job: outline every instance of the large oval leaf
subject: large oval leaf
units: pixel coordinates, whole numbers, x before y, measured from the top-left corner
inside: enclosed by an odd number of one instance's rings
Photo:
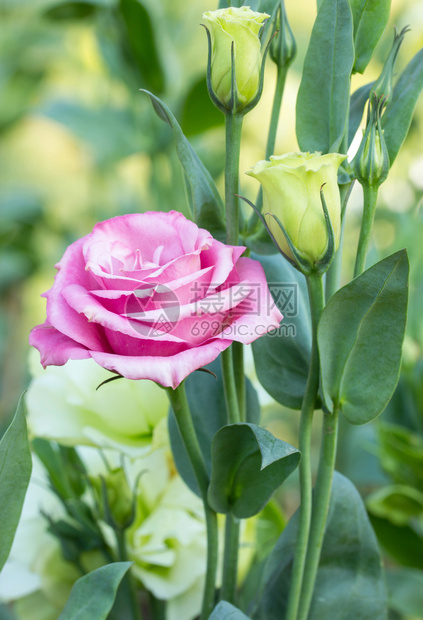
[[[401,360],[401,352],[405,329],[408,294],[408,260],[406,251],[402,250],[376,264],[337,292],[330,300],[323,313],[318,330],[318,340],[321,363],[322,385],[324,398],[329,409],[338,406],[351,423],[363,424],[377,417],[384,409],[392,395],[398,380]]]
[[[218,430],[227,424],[227,414],[220,358],[206,367],[216,375],[217,379],[207,373],[201,372],[192,373],[185,382],[187,396],[194,425],[207,470],[211,475],[211,448],[212,440]],[[191,490],[201,496],[192,467],[181,438],[172,409],[170,408],[168,422],[171,445],[175,463],[179,473]],[[257,395],[250,381],[246,379],[246,385],[247,421],[258,424],[260,416],[260,409]]]
[[[353,26],[351,11],[348,0],[324,0],[319,10],[313,29],[304,64],[304,68],[296,105],[296,130],[298,142],[302,151],[320,151],[324,153],[338,151],[345,131],[350,93],[350,78],[354,61]]]
[[[254,342],[252,346],[257,376],[260,382],[267,392],[278,402],[285,406],[297,409],[301,408],[307,380],[309,363],[311,352],[311,323],[309,309],[307,288],[304,276],[294,268],[278,254],[272,257],[254,256],[263,266],[273,299],[284,316],[281,326],[277,331],[265,335]]]
[[[188,183],[187,187],[194,219],[198,225],[207,229],[216,237],[224,240],[226,236],[226,228],[223,222],[223,203],[214,181],[210,174],[201,161],[191,145],[183,133],[181,128],[171,111],[160,99],[148,91],[143,90],[150,98],[157,115],[171,127],[175,138],[176,150]]]
[[[415,106],[423,88],[423,49],[421,49],[413,58],[401,74],[394,88],[392,97],[381,120],[382,127],[389,155],[390,163],[392,165],[408,133],[414,111]]]
[[[132,562],[117,562],[99,568],[82,577],[76,581],[71,591],[70,596],[63,611],[59,617],[59,620],[106,620],[113,606],[120,583],[131,566]]]
[[[289,444],[273,436],[269,431],[252,424],[233,424],[224,427],[217,432],[212,443],[212,473],[208,496],[209,504],[216,512],[230,514],[237,518],[248,518],[258,513],[266,504],[274,492],[297,467],[300,460],[300,452]]]
[[[23,399],[21,399],[13,420],[0,442],[0,522],[1,526],[0,547],[0,571],[8,558],[19,521],[32,469],[32,460],[28,440]]]
[[[363,73],[369,62],[376,46],[383,33],[389,19],[391,0],[349,0],[353,16],[354,32],[355,59],[354,70],[356,72]]]
[[[314,593],[308,618],[315,620],[386,620],[387,606],[387,596],[382,565],[376,538],[370,523],[362,500],[357,490],[351,482],[336,471],[333,480],[331,501]],[[256,605],[257,613],[252,616],[261,620],[273,620],[284,617],[286,607],[293,557],[298,529],[298,510],[288,524],[268,560],[262,583],[262,594]]]

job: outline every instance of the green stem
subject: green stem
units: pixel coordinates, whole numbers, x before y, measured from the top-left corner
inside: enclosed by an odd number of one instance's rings
[[[278,66],[276,85],[273,103],[270,123],[269,127],[265,159],[267,159],[274,154],[274,151],[276,140],[277,131],[285,84],[287,72],[286,67]]]
[[[226,118],[225,126],[226,134],[225,189],[226,222],[227,232],[227,243],[231,245],[239,245],[239,200],[236,196],[239,192],[239,161],[243,115],[229,114]],[[245,385],[243,355],[243,344],[234,342],[231,347],[222,352],[221,359],[224,389],[228,420],[229,424],[239,423],[245,419]],[[239,535],[239,525],[229,513],[226,517],[223,575],[223,583],[220,597],[229,602],[234,602],[236,593]]]
[[[326,302],[330,299],[339,287],[341,276],[342,261],[345,220],[346,207],[353,187],[353,182],[351,182],[340,186],[341,207],[341,229],[339,246],[332,263],[326,274],[325,284]]]
[[[232,345],[233,355],[234,377],[237,395],[239,415],[239,422],[246,422],[246,385],[244,371],[244,345],[239,342],[234,342]]]
[[[238,553],[240,529],[240,521],[228,513],[226,518],[225,529],[225,538],[224,559],[222,585],[220,598],[233,604],[237,603],[236,602],[237,570],[238,564]]]
[[[133,576],[130,572],[124,576],[122,583],[122,593],[125,598],[125,607],[128,603],[130,610],[130,614],[131,620],[141,620],[142,618],[140,606],[137,596],[137,590]],[[128,557],[125,538],[125,534],[124,530],[115,529],[115,534],[117,545],[118,555],[119,561],[127,561]]]
[[[313,415],[315,407],[319,384],[319,356],[317,342],[317,328],[324,305],[324,296],[321,276],[312,273],[307,279],[311,314],[312,330],[312,346],[310,366],[306,388],[301,411],[299,447],[302,456],[300,464],[300,484],[301,502],[299,512],[299,527],[292,572],[287,611],[285,620],[296,620],[299,606],[310,527],[312,508],[311,440]]]
[[[335,406],[333,414],[324,414],[321,451],[313,505],[313,514],[303,582],[298,620],[307,620],[319,564],[330,500],[333,475],[335,465],[338,429],[338,410]]]
[[[213,611],[215,598],[215,587],[218,553],[218,541],[217,514],[209,507],[207,499],[207,492],[209,484],[209,478],[192,420],[186,395],[184,383],[173,391],[170,387],[167,391],[184,445],[190,460],[200,491],[204,506],[207,532],[207,564],[201,616],[201,620],[207,620]]]
[[[274,153],[277,131],[285,86],[287,71],[287,67],[278,67],[276,84],[269,128],[266,148],[265,159],[268,159]],[[247,232],[251,234],[255,231],[260,219],[254,211],[248,221]],[[256,207],[260,210],[262,206],[262,201],[263,199],[261,186],[256,201]]]
[[[239,164],[242,124],[243,119],[242,115],[233,114],[229,114],[225,118],[226,142],[225,177],[225,199],[226,211],[227,243],[231,245],[238,245],[239,233],[239,200],[236,196],[239,192]]]
[[[228,421],[229,424],[238,423],[241,421],[238,403],[238,398],[233,359],[233,346],[232,346],[222,352],[221,357],[224,390]]]
[[[356,277],[364,271],[365,267],[367,252],[373,226],[378,194],[378,188],[367,185],[363,185],[363,214],[359,240],[354,273],[354,277]]]
[[[152,615],[153,620],[166,620],[166,601],[157,598],[149,591],[150,604]]]

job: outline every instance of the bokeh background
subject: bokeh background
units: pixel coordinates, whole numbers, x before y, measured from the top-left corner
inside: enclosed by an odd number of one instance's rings
[[[205,0],[80,0],[0,0],[0,429],[6,426],[29,379],[27,367],[28,335],[32,326],[44,320],[45,302],[39,295],[52,285],[56,264],[69,243],[90,231],[95,222],[121,214],[149,210],[188,210],[182,175],[170,129],[156,117],[142,87],[155,93],[171,107],[197,152],[222,189],[224,157],[223,117],[208,100],[205,79],[207,53],[206,36],[200,25],[203,11],[217,8]],[[408,137],[387,181],[381,188],[370,263],[404,246],[409,249],[411,266],[410,311],[401,378],[392,402],[377,423],[357,429],[342,427],[339,469],[353,480],[367,499],[370,515],[385,553],[392,593],[392,618],[423,618],[423,610],[416,616],[423,587],[423,256],[423,103],[420,99]],[[277,140],[277,154],[298,150],[295,134],[295,103],[305,53],[316,12],[315,0],[286,0],[286,8],[299,51],[288,76]],[[377,77],[392,43],[393,27],[412,26],[399,54],[396,68],[399,73],[423,44],[423,5],[415,0],[393,0],[389,25],[364,76],[354,75],[353,90]],[[241,160],[241,173],[263,158],[276,74],[275,66],[268,60],[262,101],[245,119]],[[265,423],[274,432],[296,445],[298,413],[281,409],[261,392],[265,410]],[[350,279],[359,230],[361,201],[360,187],[354,188],[349,207],[346,233],[343,280]],[[280,498],[289,513],[296,504],[294,480]],[[258,186],[254,180],[242,175],[242,193],[254,200]]]

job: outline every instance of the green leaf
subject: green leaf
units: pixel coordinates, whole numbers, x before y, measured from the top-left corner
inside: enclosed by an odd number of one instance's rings
[[[363,112],[370,95],[370,94],[374,81],[359,88],[352,94],[350,102],[349,134],[348,135],[348,146],[350,146],[359,127],[363,116]]]
[[[404,485],[389,485],[374,492],[368,497],[366,502],[368,510],[378,517],[386,518],[393,523],[399,525],[405,525],[413,518],[423,514],[423,493],[411,487]]]
[[[411,123],[415,106],[423,88],[423,49],[421,49],[413,58],[401,74],[394,88],[391,101],[389,102],[385,112],[382,117],[381,122],[388,151],[391,167],[408,133]]]
[[[165,84],[165,76],[155,35],[155,31],[160,32],[160,29],[153,24],[149,12],[143,2],[143,0],[119,0],[118,8],[122,22],[122,44],[125,54],[133,66],[137,68],[142,79],[142,85],[158,93],[164,92]],[[117,20],[117,24],[121,23]]]
[[[300,410],[307,380],[309,362],[311,354],[311,324],[309,312],[308,295],[305,279],[303,275],[278,254],[270,257],[252,256],[260,261],[265,271],[270,290],[277,305],[284,317],[278,332],[267,334],[255,341],[252,346],[257,376],[260,382],[267,392],[278,402],[288,407]]]
[[[289,444],[273,436],[269,431],[252,424],[233,424],[222,427],[216,434],[212,442],[212,472],[208,495],[209,504],[217,513],[230,513],[237,518],[248,518],[258,513],[266,504],[274,492],[297,467],[300,460],[300,452]]]
[[[249,620],[248,616],[247,616],[242,612],[231,604],[225,601],[221,601],[215,608],[209,618],[209,620]]]
[[[194,219],[198,225],[207,229],[216,237],[224,239],[226,235],[226,228],[223,222],[223,206],[222,201],[213,179],[184,135],[180,126],[171,111],[159,98],[147,91],[142,91],[148,95],[158,116],[172,128],[176,143],[176,149],[188,183],[189,197]]]
[[[389,19],[391,0],[349,0],[353,16],[355,56],[354,72],[363,73],[369,62],[376,46],[384,31]]]
[[[84,576],[77,581],[72,588],[69,598],[63,611],[59,617],[59,620],[106,620],[110,611],[113,606],[120,583],[131,566],[132,562],[117,562],[99,568]]]
[[[318,329],[318,339],[321,364],[323,394],[328,408],[338,407],[352,424],[361,424],[371,421],[383,411],[392,395],[398,380],[401,361],[401,352],[405,329],[408,293],[408,260],[406,251],[402,250],[379,262],[341,289],[331,298],[324,311]]]
[[[201,372],[192,373],[185,381],[186,391],[192,417],[197,436],[209,474],[211,474],[211,448],[212,440],[218,430],[227,424],[227,416],[220,359],[205,367],[216,374],[217,379],[207,373]],[[168,420],[171,446],[177,470],[191,490],[200,496],[200,494],[194,473],[179,433],[173,412],[170,408]],[[260,416],[260,409],[257,395],[250,381],[246,378],[247,414],[247,421],[258,424]]]
[[[419,618],[423,618],[423,571],[404,568],[393,570],[389,570],[386,575],[388,588],[390,597],[390,607],[399,613],[407,617]]]
[[[377,536],[379,542],[389,556],[401,565],[413,568],[423,569],[423,538],[410,526],[399,526],[395,525],[386,519],[378,517],[370,513],[370,519]]]
[[[32,462],[27,433],[24,404],[21,397],[16,413],[12,422],[0,442],[0,520],[1,526],[0,549],[0,571],[8,558],[19,521],[32,469]]]
[[[82,19],[93,16],[98,9],[111,6],[110,0],[81,0],[75,1],[69,0],[53,1],[44,13],[44,17],[55,21],[76,20]]]
[[[390,424],[384,422],[378,426],[380,447],[380,459],[382,467],[392,476],[394,480],[401,483],[408,484],[423,490],[423,438],[418,434],[400,425]]]
[[[296,104],[296,130],[298,142],[302,151],[310,151],[335,152],[339,150],[345,129],[350,93],[350,78],[354,60],[353,31],[353,23],[348,0],[324,0],[318,13],[313,29],[304,64],[304,68]]]
[[[212,103],[207,90],[207,82],[205,77],[202,77],[194,83],[187,94],[183,105],[181,119],[181,128],[186,136],[195,135],[224,124],[224,116]]]
[[[376,538],[372,529],[362,500],[356,488],[347,478],[336,472],[334,473],[331,500],[317,578],[309,616],[313,620],[381,620],[385,620],[387,611],[387,598],[383,571]],[[273,620],[284,617],[288,595],[293,556],[298,529],[298,510],[288,524],[268,560],[262,583],[262,593],[257,605],[260,609],[258,616],[261,620]]]

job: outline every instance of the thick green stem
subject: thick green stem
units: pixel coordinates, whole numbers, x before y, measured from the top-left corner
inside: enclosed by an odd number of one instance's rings
[[[221,357],[224,390],[228,421],[228,424],[238,423],[241,421],[238,403],[238,397],[236,384],[232,351],[233,347],[232,346],[222,352]]]
[[[225,178],[225,201],[226,211],[227,243],[231,245],[238,245],[239,233],[239,200],[236,196],[239,192],[239,167],[240,147],[243,116],[235,114],[229,114],[225,117],[226,139]]]
[[[359,240],[354,273],[354,277],[356,277],[364,271],[365,267],[367,253],[373,226],[376,207],[377,202],[378,188],[367,185],[363,185],[363,214]]]
[[[240,529],[240,521],[228,514],[226,518],[225,529],[225,537],[224,560],[222,583],[221,593],[220,598],[234,604],[236,603],[237,570],[238,564],[238,553]]]
[[[333,475],[335,465],[338,429],[338,410],[336,407],[333,414],[324,414],[321,451],[313,505],[313,513],[303,583],[298,620],[307,620],[319,564],[330,500]]]
[[[125,599],[125,608],[128,604],[128,612],[130,615],[131,620],[142,620],[142,616],[139,602],[137,596],[137,591],[135,581],[131,573],[129,572],[124,576],[121,587],[121,591]],[[117,545],[118,555],[119,561],[127,561],[128,557],[125,538],[125,532],[122,530],[115,530],[115,534]]]
[[[285,84],[287,72],[286,67],[278,66],[276,85],[273,103],[268,135],[265,158],[267,159],[274,153],[277,131]]]
[[[217,514],[209,507],[207,499],[207,492],[209,484],[209,478],[192,420],[186,395],[184,383],[174,390],[168,389],[168,394],[183,442],[193,468],[203,501],[206,520],[207,534],[207,564],[201,616],[201,620],[207,620],[212,612],[215,599],[215,587],[218,553],[218,541]]]
[[[234,342],[232,346],[233,354],[234,376],[237,394],[239,415],[239,422],[246,422],[246,385],[244,371],[244,345],[239,342]]]
[[[227,243],[236,246],[239,242],[239,200],[236,196],[239,192],[239,162],[243,115],[229,114],[226,119],[225,201],[226,211]],[[223,352],[221,356],[223,379],[228,421],[229,424],[238,423],[245,420],[245,385],[243,355],[243,345],[235,342],[231,347]],[[235,602],[239,540],[239,525],[229,513],[226,517],[225,544],[223,572],[223,580],[221,592],[221,598],[230,602]]]
[[[299,447],[302,456],[300,464],[300,484],[301,500],[299,516],[299,527],[292,572],[287,611],[285,620],[296,620],[299,607],[305,562],[309,537],[312,508],[311,440],[312,424],[319,384],[319,356],[317,342],[317,328],[324,305],[324,296],[321,276],[313,274],[307,278],[312,324],[312,347],[310,365],[305,395],[303,401],[301,413]]]

